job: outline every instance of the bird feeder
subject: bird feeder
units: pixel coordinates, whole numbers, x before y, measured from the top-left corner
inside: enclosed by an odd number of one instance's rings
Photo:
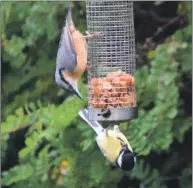
[[[133,1],[123,1],[115,0],[111,1],[93,0],[87,0],[86,3],[87,25],[87,31],[90,33],[99,33],[99,38],[88,39],[88,83],[89,87],[88,94],[88,103],[89,119],[99,121],[114,121],[118,122],[130,120],[138,117],[138,109],[136,103],[136,97],[135,80],[134,76],[136,64],[135,61],[135,44],[133,12]]]

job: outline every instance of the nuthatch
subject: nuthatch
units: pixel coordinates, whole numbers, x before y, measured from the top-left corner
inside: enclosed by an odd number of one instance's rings
[[[65,90],[66,89],[70,90],[71,91],[75,94],[81,99],[83,99],[79,91],[77,82],[85,70],[87,66],[87,43],[85,38],[97,38],[97,35],[93,34],[89,34],[87,31],[87,36],[83,36],[80,32],[80,31],[75,28],[72,18],[72,6],[69,6],[67,12],[66,19],[66,23],[64,27],[63,26],[63,31],[60,39],[59,48],[57,53],[56,64],[55,76],[55,80],[58,86]]]

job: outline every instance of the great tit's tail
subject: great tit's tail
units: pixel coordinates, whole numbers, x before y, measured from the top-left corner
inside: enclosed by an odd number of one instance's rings
[[[97,134],[98,135],[105,130],[104,129],[101,125],[100,125],[98,121],[92,121],[88,119],[88,110],[87,109],[83,109],[79,111],[79,114],[82,119],[87,122],[90,126]]]

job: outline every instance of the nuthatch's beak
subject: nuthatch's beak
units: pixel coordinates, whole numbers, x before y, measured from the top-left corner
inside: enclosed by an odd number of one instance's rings
[[[82,96],[79,91],[77,84],[76,82],[74,89],[73,87],[74,90],[72,91],[82,100],[84,100]]]
[[[84,100],[82,96],[78,90],[74,90],[74,93],[82,100]]]

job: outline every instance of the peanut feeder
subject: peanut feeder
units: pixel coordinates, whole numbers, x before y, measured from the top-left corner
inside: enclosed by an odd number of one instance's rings
[[[138,108],[136,102],[136,95],[135,80],[134,76],[136,63],[135,62],[135,42],[133,16],[133,1],[116,1],[86,0],[87,26],[87,30],[91,33],[100,33],[100,37],[95,39],[88,39],[88,78],[89,92],[88,94],[89,98],[88,102],[89,118],[90,120],[105,121],[123,121],[130,120],[137,117],[138,113]]]

